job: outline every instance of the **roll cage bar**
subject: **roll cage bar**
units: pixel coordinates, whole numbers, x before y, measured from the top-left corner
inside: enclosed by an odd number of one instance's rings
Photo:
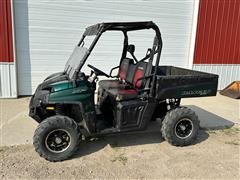
[[[155,65],[153,73],[150,74],[152,75],[142,77],[141,80],[145,79],[146,80],[152,78],[152,82],[150,92],[151,95],[154,95],[154,85],[155,85],[157,69],[159,64],[161,52],[162,50],[162,45],[163,45],[160,31],[157,25],[151,21],[146,21],[144,22],[118,22],[100,23],[87,27],[81,39],[78,44],[78,46],[84,45],[84,40],[86,36],[91,36],[95,35],[96,36],[93,41],[89,48],[88,53],[84,58],[83,61],[82,65],[79,67],[78,72],[79,73],[82,67],[85,63],[88,57],[95,46],[97,42],[101,36],[105,31],[122,31],[124,35],[124,45],[122,55],[120,62],[120,64],[122,60],[125,56],[126,57],[128,42],[128,37],[127,32],[130,31],[149,29],[153,29],[155,32],[155,36],[152,49],[151,50],[149,54],[144,58],[142,60],[149,58],[149,63],[151,63],[152,65],[153,59],[155,54],[157,54]]]

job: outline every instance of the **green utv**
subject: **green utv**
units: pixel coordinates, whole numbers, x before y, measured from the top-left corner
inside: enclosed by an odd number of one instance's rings
[[[189,108],[180,106],[180,98],[211,96],[215,96],[217,91],[218,77],[217,75],[190,70],[171,66],[159,66],[160,56],[162,48],[162,41],[160,31],[157,25],[150,21],[148,22],[124,22],[102,23],[91,26],[86,29],[79,43],[75,48],[72,54],[66,64],[64,71],[50,75],[38,86],[34,95],[32,96],[29,107],[30,110],[29,115],[39,123],[33,138],[33,143],[36,150],[42,157],[50,161],[61,161],[71,157],[78,148],[82,137],[91,137],[99,135],[129,132],[134,131],[142,131],[146,129],[149,123],[157,118],[161,120],[161,130],[163,138],[173,145],[178,146],[183,146],[191,144],[196,138],[199,128],[199,121],[197,115]],[[88,65],[92,70],[90,75],[86,75],[81,70],[100,37],[105,31],[119,31],[124,36],[122,55],[118,66],[112,68],[108,74],[89,64]],[[150,29],[155,33],[152,47],[146,50],[146,56],[138,60],[134,54],[135,46],[128,43],[128,32],[133,31],[143,30]],[[97,102],[95,105],[94,98],[96,89],[96,85],[99,76],[104,76],[109,79],[99,81],[99,87],[97,93]],[[89,48],[85,47],[85,41],[87,36],[92,36],[93,39]],[[118,71],[117,77],[112,75],[112,71]]]

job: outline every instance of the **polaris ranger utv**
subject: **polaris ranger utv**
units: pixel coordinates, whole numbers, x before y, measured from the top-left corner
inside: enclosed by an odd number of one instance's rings
[[[162,133],[163,138],[173,145],[178,146],[183,146],[191,144],[196,138],[199,128],[199,121],[197,115],[189,108],[180,106],[180,98],[211,96],[215,96],[217,91],[218,75],[201,72],[170,66],[159,66],[160,56],[162,48],[162,41],[160,32],[158,26],[154,23],[150,21],[148,22],[128,22],[102,23],[91,26],[86,29],[81,39],[66,64],[64,71],[53,74],[45,79],[37,88],[35,93],[32,97],[29,106],[30,110],[29,115],[39,123],[33,138],[33,143],[36,150],[42,157],[50,161],[61,161],[70,157],[78,148],[82,137],[91,137],[99,135],[108,134],[121,133],[133,131],[142,131],[146,129],[149,123],[157,118],[161,120],[162,124],[160,128]],[[119,31],[124,36],[122,55],[118,66],[112,68],[108,74],[89,64],[88,65],[92,70],[90,75],[85,75],[81,70],[102,34],[107,31]],[[146,50],[146,56],[138,60],[134,54],[135,46],[128,43],[128,32],[133,31],[142,30],[151,29],[155,34],[152,47]],[[104,76],[108,79],[99,81],[99,86],[97,94],[98,98],[96,105],[94,102],[94,97],[96,89],[96,85],[99,76]],[[94,37],[89,48],[85,47],[84,39],[88,36]],[[118,71],[117,76],[113,76],[113,71]]]

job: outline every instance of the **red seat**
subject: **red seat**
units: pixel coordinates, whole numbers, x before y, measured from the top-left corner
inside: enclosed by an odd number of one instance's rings
[[[99,82],[99,87],[103,89],[120,88],[126,88],[124,87],[128,84],[126,83],[125,83],[128,71],[129,71],[129,67],[132,63],[133,65],[133,60],[128,58],[126,58],[122,60],[121,64],[119,69],[118,76],[119,79],[115,80],[103,80]]]
[[[127,88],[114,88],[106,89],[107,94],[112,97],[117,101],[119,101],[133,99],[138,97],[138,91],[136,90],[143,88],[144,84],[145,83],[141,80],[137,80],[145,75],[145,73],[147,65],[145,62],[140,62],[135,65],[131,65],[135,71],[129,71],[126,80],[129,85]],[[131,89],[130,87],[131,85]],[[130,68],[131,70],[131,67]]]

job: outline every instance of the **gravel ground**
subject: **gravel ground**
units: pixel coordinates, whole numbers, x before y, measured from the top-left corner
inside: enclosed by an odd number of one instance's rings
[[[158,179],[162,178],[171,179],[181,178],[186,179],[240,179],[239,169],[240,137],[239,138],[240,129],[238,125],[230,129],[210,131],[201,130],[197,140],[195,144],[187,147],[174,147],[163,141],[159,132],[154,132],[134,134],[112,136],[89,140],[88,142],[82,142],[80,149],[72,159],[62,162],[53,163],[40,158],[34,150],[33,145],[24,145],[5,147],[0,147],[0,151],[1,157],[0,162],[1,166],[0,171],[0,179],[90,179],[94,178],[115,179]]]

